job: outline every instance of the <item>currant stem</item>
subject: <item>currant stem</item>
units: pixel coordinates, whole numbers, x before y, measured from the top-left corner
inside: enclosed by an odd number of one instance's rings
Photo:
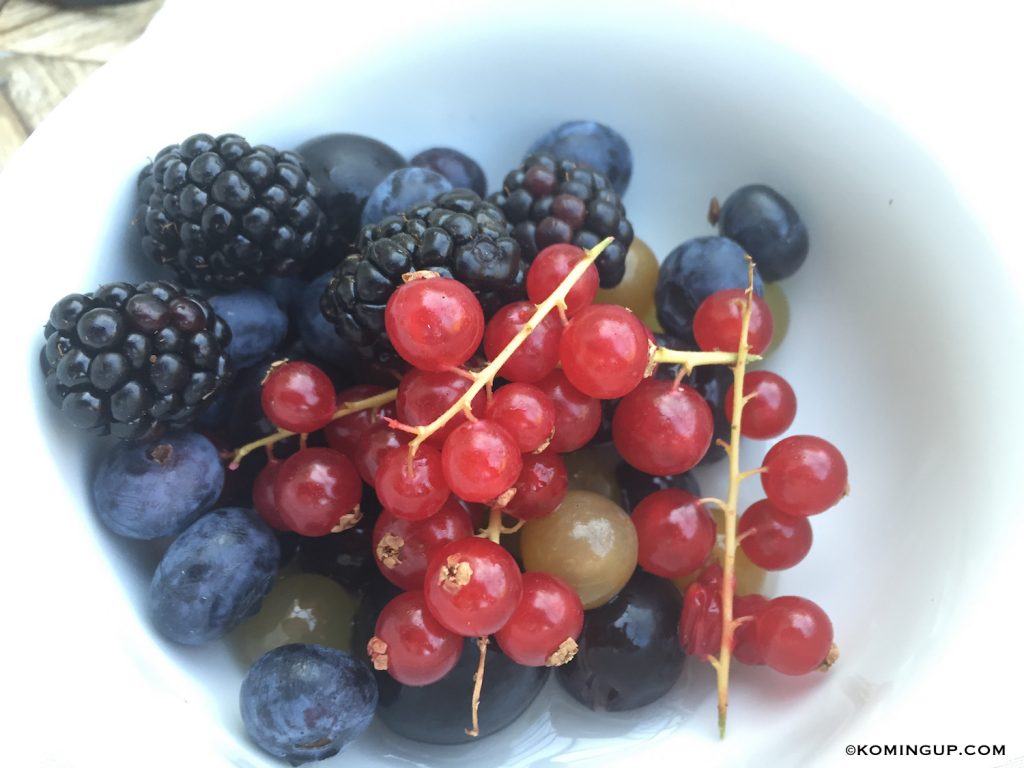
[[[372,396],[356,401],[343,403],[333,414],[332,420],[344,417],[363,410],[381,407],[397,399],[397,388]],[[228,467],[232,470],[238,469],[241,461],[251,452],[261,447],[272,445],[297,434],[287,430],[280,429],[275,432],[260,439],[247,444],[236,450]]]
[[[725,739],[728,702],[728,688],[730,664],[736,626],[733,617],[733,601],[736,581],[735,568],[737,541],[737,507],[740,483],[745,473],[741,473],[739,467],[739,454],[743,406],[747,403],[742,392],[747,361],[756,357],[748,354],[748,335],[752,306],[754,263],[747,255],[748,275],[748,286],[745,292],[745,304],[742,315],[739,343],[733,370],[733,415],[730,427],[730,441],[727,453],[729,465],[729,480],[727,498],[721,508],[724,520],[725,538],[723,549],[722,610],[722,628],[720,652],[715,665],[718,694],[718,721],[720,738]]]
[[[410,451],[414,452],[429,437],[444,426],[453,418],[469,406],[476,394],[493,382],[500,369],[550,312],[560,305],[564,305],[564,298],[589,267],[612,242],[613,238],[609,237],[585,252],[585,256],[573,268],[557,287],[544,301],[537,305],[533,314],[527,322],[492,361],[483,369],[475,374],[475,378],[469,389],[440,416],[431,423],[420,428],[418,434],[409,444]]]
[[[682,376],[688,375],[694,368],[704,365],[735,365],[738,359],[738,354],[733,352],[719,351],[701,351],[677,350],[654,345],[652,342],[649,346],[649,358],[645,375],[651,375],[656,365],[661,363],[674,364],[680,364]],[[747,354],[748,361],[757,361],[761,359],[759,355]]]
[[[472,699],[472,728],[465,731],[468,736],[475,737],[479,737],[479,727],[478,712],[485,669],[487,647],[490,640],[486,637],[478,637],[477,644],[480,651],[480,656],[477,670],[474,676],[474,687]]]

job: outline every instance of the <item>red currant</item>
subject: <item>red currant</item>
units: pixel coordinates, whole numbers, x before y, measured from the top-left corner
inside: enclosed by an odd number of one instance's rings
[[[721,648],[721,632],[722,628],[721,609],[722,569],[717,563],[706,568],[697,580],[688,587],[684,595],[683,606],[679,626],[680,643],[687,654],[705,660],[710,656],[718,656]]]
[[[454,371],[428,372],[412,369],[404,375],[398,388],[396,404],[398,419],[408,426],[425,426],[434,421],[454,405],[473,383],[471,379]],[[439,430],[430,436],[426,442],[440,449],[451,432],[466,421],[466,416],[460,412]],[[486,395],[482,390],[471,400],[471,410],[477,417],[483,417],[486,405]]]
[[[444,478],[440,451],[428,445],[422,445],[411,458],[407,447],[394,448],[384,454],[379,464],[374,485],[383,509],[397,517],[409,520],[423,520],[437,513],[448,499],[450,492]]]
[[[699,347],[707,351],[717,350],[736,351],[739,345],[742,317],[746,301],[746,292],[742,289],[727,289],[711,294],[699,306],[693,318],[693,333]],[[748,347],[751,353],[760,354],[769,346],[773,332],[773,322],[770,309],[763,299],[754,293],[748,331]]]
[[[502,651],[516,663],[526,666],[559,666],[572,658],[575,652],[575,642],[582,631],[584,617],[582,604],[576,591],[560,578],[546,573],[530,572],[522,575],[522,596],[514,612],[505,625],[498,630],[495,637]]]
[[[581,392],[569,382],[563,371],[556,369],[536,384],[538,388],[549,396],[555,407],[555,430],[549,447],[560,453],[567,453],[583,447],[597,434],[601,424],[602,410],[600,401]]]
[[[739,544],[752,563],[767,570],[781,570],[789,568],[800,562],[810,550],[813,539],[812,527],[806,517],[789,515],[779,511],[766,498],[751,505],[740,518],[737,530],[743,537]]]
[[[671,380],[645,379],[635,390],[622,399],[616,409],[612,422],[613,440],[623,459],[636,468],[650,475],[674,475],[690,470],[702,459],[711,443],[714,427],[714,420],[709,406],[697,391],[687,385],[677,385]]]
[[[553,402],[546,394],[531,384],[513,383],[501,387],[494,395],[486,410],[486,418],[496,422],[508,430],[523,453],[533,452],[549,442],[553,434],[555,422],[555,410]]]
[[[816,670],[826,659],[830,651],[833,639],[833,627],[827,615],[816,603],[801,597],[786,596],[773,599],[759,612],[756,619],[756,640],[766,665],[786,675],[802,675]]]
[[[813,436],[799,435],[786,438],[774,445],[765,456],[763,463],[764,470],[760,475],[763,487],[769,500],[779,511],[792,515],[811,515],[820,513],[834,505],[847,493],[848,474],[845,459],[835,446],[823,439]]]
[[[568,486],[568,476],[565,462],[559,454],[549,448],[541,453],[523,456],[523,467],[514,487],[515,493],[504,511],[518,519],[527,520],[542,517],[552,512],[564,499]]]
[[[585,258],[585,252],[582,248],[570,244],[560,243],[551,245],[541,250],[531,264],[526,279],[527,293],[531,302],[539,305],[552,294],[577,264]],[[599,275],[595,266],[591,263],[584,273],[568,292],[565,298],[566,314],[570,317],[593,301],[599,287]]]
[[[569,381],[583,393],[601,399],[613,399],[625,396],[635,388],[643,379],[649,356],[648,335],[646,328],[628,309],[610,304],[600,304],[586,307],[573,317],[563,331],[560,344],[561,367]]]
[[[711,515],[696,496],[679,489],[665,489],[649,495],[636,506],[632,515],[638,538],[638,562],[646,570],[661,577],[672,578],[683,576],[697,570],[705,562],[716,541],[715,523]]]
[[[761,665],[765,663],[761,650],[757,643],[756,618],[763,609],[770,602],[763,595],[755,594],[734,597],[733,608],[734,620],[752,616],[752,620],[740,623],[735,630],[733,656],[742,663],[749,665]]]
[[[450,497],[440,511],[425,520],[415,521],[404,520],[396,517],[385,510],[381,512],[373,528],[372,537],[373,553],[379,569],[386,578],[400,588],[407,590],[422,589],[429,555],[438,546],[472,536],[473,528],[469,513],[454,497]]]
[[[451,671],[460,658],[464,642],[460,636],[445,628],[428,612],[423,591],[412,591],[396,596],[380,612],[375,627],[375,634],[368,643],[367,650],[375,669],[385,670],[402,685],[421,686],[438,681]]]
[[[329,378],[322,370],[308,362],[296,361],[282,364],[272,368],[262,385],[261,404],[264,412],[273,424],[282,429],[299,433],[310,433],[323,428],[332,420],[336,403],[335,390]]]
[[[338,525],[342,518],[352,512],[361,500],[362,486],[358,472],[349,458],[337,451],[327,448],[306,448],[294,454],[282,463],[274,483],[274,499],[281,518],[290,529],[305,536],[322,536],[332,532]]]
[[[559,343],[563,326],[555,313],[548,313],[502,366],[499,372],[502,377],[512,382],[534,383],[542,379],[558,365]],[[536,306],[529,302],[516,302],[501,308],[488,322],[484,337],[484,349],[489,360],[494,360],[513,338],[528,322],[536,310]]]
[[[745,396],[754,394],[753,399],[749,400],[743,408],[741,427],[741,433],[748,438],[757,439],[768,439],[776,437],[789,429],[795,418],[796,412],[796,399],[794,390],[781,376],[769,371],[757,370],[747,372],[744,378],[743,392]],[[724,400],[724,408],[727,419],[731,422],[733,414],[734,385],[729,387]]]
[[[359,438],[370,426],[383,420],[384,417],[395,417],[394,404],[389,404],[377,409],[365,409],[331,421],[325,429],[325,436],[329,446],[344,453],[354,459]],[[384,388],[373,385],[358,385],[344,390],[338,393],[336,406],[340,408],[346,403],[351,403],[383,393]]]
[[[385,311],[385,326],[389,338],[399,355],[416,368],[431,371],[441,371],[462,365],[472,356],[479,346],[483,336],[484,322],[483,311],[477,298],[465,284],[451,278],[436,277],[412,280],[396,289],[388,300]]]
[[[261,469],[253,482],[252,492],[253,506],[255,510],[266,523],[272,528],[279,531],[287,531],[291,529],[282,518],[275,502],[274,493],[274,483],[283,462],[276,460],[272,460]]]
[[[429,558],[424,583],[426,601],[431,614],[443,625],[452,631],[464,636],[486,636],[499,630],[510,618],[519,602],[522,592],[522,575],[514,559],[503,547],[485,538],[471,537],[446,544],[434,550]]]
[[[359,474],[368,485],[374,486],[378,469],[385,454],[394,449],[407,445],[412,440],[412,434],[393,429],[381,421],[373,425],[363,433],[358,442],[354,458],[354,462]]]
[[[450,489],[459,497],[469,502],[484,502],[494,500],[515,483],[523,466],[522,456],[514,438],[500,425],[487,419],[461,425],[446,439],[442,453],[442,464],[445,478]]]

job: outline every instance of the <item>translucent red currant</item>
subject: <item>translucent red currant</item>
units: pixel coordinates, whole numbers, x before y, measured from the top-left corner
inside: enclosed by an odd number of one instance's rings
[[[450,278],[437,277],[413,280],[397,288],[388,300],[385,311],[385,325],[389,339],[400,356],[416,368],[431,371],[441,371],[464,364],[478,348],[483,336],[484,324],[483,311],[475,295],[465,284]]]
[[[279,428],[299,433],[309,433],[321,429],[331,421],[335,410],[336,400],[334,387],[328,376],[320,369],[308,362],[292,361],[273,367],[264,381],[261,394],[261,405],[266,416]]]
[[[463,638],[442,626],[428,611],[422,590],[403,593],[394,598],[380,611],[375,627],[375,633],[366,647],[374,668],[386,671],[402,685],[421,686],[435,682],[448,674],[458,661],[464,644]]]
[[[372,487],[375,483],[378,469],[385,454],[394,449],[407,445],[412,440],[412,435],[406,432],[393,429],[385,423],[381,422],[373,425],[363,433],[359,439],[355,453],[354,462],[359,474],[366,483]]]
[[[585,250],[572,244],[559,243],[543,248],[533,261],[527,274],[526,285],[528,296],[533,303],[539,304],[549,297],[577,264],[585,258]],[[566,314],[570,317],[593,301],[599,287],[599,273],[592,263],[568,292],[565,299]]]
[[[374,486],[383,509],[397,517],[409,520],[423,520],[437,513],[448,499],[450,492],[444,478],[440,451],[431,446],[423,444],[411,458],[406,446],[391,449],[382,456],[375,478]]]
[[[744,395],[755,395],[743,408],[741,428],[741,433],[748,438],[757,439],[769,439],[781,435],[791,426],[795,418],[797,405],[794,389],[780,376],[770,371],[756,370],[745,373],[743,388]],[[731,422],[733,413],[734,386],[729,386],[724,401],[724,408],[727,419]]]
[[[496,422],[505,428],[515,439],[521,451],[527,453],[535,451],[548,443],[553,435],[555,423],[555,407],[550,398],[543,392],[532,384],[512,383],[504,386],[496,391],[486,409],[486,418]]]
[[[824,439],[814,436],[798,435],[786,438],[774,445],[765,456],[763,463],[764,470],[760,475],[763,487],[768,498],[779,511],[793,515],[811,515],[820,513],[834,505],[847,493],[848,471],[844,457],[834,445]]]
[[[283,461],[272,460],[260,470],[253,483],[252,491],[253,507],[260,516],[271,528],[281,531],[291,530],[289,526],[282,518],[276,504],[274,496],[274,484]]]
[[[558,666],[570,660],[575,653],[575,643],[582,630],[584,617],[582,604],[576,591],[561,579],[551,574],[532,572],[522,575],[522,596],[514,612],[504,626],[498,630],[495,637],[503,652],[516,663],[526,666]]]
[[[830,651],[833,638],[833,627],[826,613],[816,603],[801,597],[786,596],[773,599],[758,613],[756,620],[756,639],[765,663],[773,669],[787,675],[802,675],[814,671],[824,662]]]
[[[403,520],[383,510],[373,528],[372,537],[373,555],[382,574],[395,585],[406,590],[422,589],[428,558],[434,549],[444,544],[472,536],[473,528],[469,513],[454,497],[450,497],[439,512],[424,520],[416,521]]]
[[[696,570],[704,564],[716,541],[715,523],[711,515],[696,496],[680,489],[665,489],[649,495],[635,507],[632,517],[638,535],[638,563],[647,571],[666,578],[680,577]]]
[[[448,410],[471,386],[473,380],[454,371],[429,372],[412,369],[403,376],[397,392],[396,408],[399,421],[409,426],[424,426],[432,422]],[[440,449],[451,432],[466,421],[466,415],[459,413],[425,441]],[[470,411],[479,417],[483,417],[486,404],[486,395],[482,390],[472,399]]]
[[[790,515],[777,510],[768,499],[763,499],[751,505],[740,518],[737,530],[742,537],[739,544],[751,562],[767,570],[781,570],[789,568],[800,562],[810,550],[813,540],[813,533],[807,517]]]
[[[568,480],[566,464],[560,455],[550,448],[539,454],[532,454],[523,456],[523,467],[514,487],[515,493],[504,511],[519,519],[526,520],[542,517],[553,511],[564,499],[568,486]]]
[[[600,401],[581,392],[569,382],[563,371],[556,369],[536,384],[538,388],[549,396],[555,407],[555,431],[550,444],[550,448],[560,453],[565,453],[579,449],[588,443],[597,433],[601,425],[602,413]]]
[[[632,391],[643,379],[649,356],[649,335],[643,323],[625,308],[608,304],[588,305],[572,318],[563,331],[560,346],[560,358],[563,371],[571,383],[585,394],[602,399],[613,399],[622,397]]]
[[[535,383],[547,375],[558,365],[559,343],[562,331],[562,325],[556,313],[549,313],[537,326],[502,366],[498,374],[512,382]],[[494,360],[513,338],[528,322],[536,310],[536,306],[529,302],[516,302],[501,308],[487,324],[484,337],[484,349],[489,360]]]
[[[274,481],[274,500],[281,517],[290,529],[305,536],[324,536],[337,528],[344,517],[350,514],[359,503],[362,495],[362,484],[359,474],[350,459],[340,452],[327,448],[308,448],[299,451],[284,461]]]
[[[728,289],[711,294],[699,306],[693,318],[693,334],[700,349],[708,351],[715,350],[736,351],[739,346],[742,317],[746,301],[746,292],[742,289]],[[769,346],[773,332],[773,323],[770,309],[763,299],[754,293],[748,331],[748,346],[751,353],[760,354]]]
[[[340,418],[333,419],[325,428],[325,436],[329,446],[344,453],[350,457],[354,458],[359,439],[370,426],[383,420],[384,417],[394,417],[395,409],[392,403],[377,409],[364,409]],[[338,392],[336,405],[339,409],[345,403],[350,403],[365,399],[384,392],[384,388],[373,385],[358,385]]]
[[[462,499],[472,502],[484,502],[494,500],[515,483],[523,466],[522,455],[514,438],[500,425],[489,420],[479,420],[459,426],[446,440],[442,452],[442,466],[449,489]]]

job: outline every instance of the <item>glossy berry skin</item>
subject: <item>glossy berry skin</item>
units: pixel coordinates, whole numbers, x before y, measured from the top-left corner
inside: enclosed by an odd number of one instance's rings
[[[437,513],[448,499],[450,492],[443,475],[440,452],[425,444],[410,458],[408,449],[404,447],[393,449],[384,454],[378,467],[375,482],[375,487],[383,508],[395,516],[410,520],[423,520]]]
[[[565,653],[559,653],[560,646],[568,639],[576,640],[582,631],[584,618],[583,607],[578,595],[567,583],[555,576],[543,573],[525,573],[522,578],[523,592],[519,603],[510,619],[496,634],[495,638],[503,651],[514,661],[525,666],[559,666],[572,658]]]
[[[333,535],[313,538],[301,537],[297,557],[299,568],[303,573],[321,574],[352,590],[363,590],[368,581],[376,576],[377,568],[373,557],[372,532],[381,510],[373,490],[364,485],[360,508],[363,516],[356,524],[339,535]]]
[[[623,397],[633,390],[643,379],[649,356],[648,332],[642,322],[626,308],[608,304],[587,306],[573,317],[563,331],[560,344],[560,358],[565,375],[574,386],[585,394],[602,399],[613,399]]]
[[[547,247],[540,251],[527,273],[526,286],[529,299],[535,304],[540,304],[552,294],[577,264],[585,258],[585,251],[578,246],[564,243],[558,243]],[[596,267],[592,263],[568,292],[565,298],[567,316],[571,317],[593,301],[599,287],[600,278]]]
[[[404,375],[398,387],[396,410],[399,421],[410,426],[423,426],[429,424],[446,412],[472,385],[472,380],[453,371],[429,372],[413,369]],[[440,449],[448,435],[467,420],[464,413],[459,413],[429,438],[426,442]],[[482,390],[471,400],[470,409],[475,416],[483,417],[486,405],[486,395]]]
[[[343,651],[314,644],[289,644],[275,649],[260,657],[250,669],[241,685],[240,700],[241,715],[249,737],[265,751],[294,765],[335,755],[364,732],[372,720],[378,700],[377,684],[367,666]]]
[[[261,404],[265,414],[279,428],[299,433],[309,433],[321,429],[331,421],[335,408],[336,396],[332,382],[320,368],[307,362],[293,361],[273,367],[264,381],[261,396]]]
[[[670,488],[676,488],[687,492],[699,498],[702,496],[699,484],[695,476],[689,473],[655,476],[642,472],[624,461],[620,461],[615,468],[616,478],[620,488],[624,509],[631,514],[639,503],[653,493]]]
[[[748,401],[743,407],[741,433],[746,437],[754,439],[768,439],[776,437],[788,430],[795,418],[797,405],[795,393],[787,381],[777,374],[763,370],[755,370],[745,373],[743,388],[744,395],[755,394],[754,398]],[[724,407],[726,416],[731,422],[733,410],[734,387],[730,386],[725,396]]]
[[[216,448],[205,436],[185,431],[137,443],[118,443],[104,456],[93,479],[92,496],[97,515],[108,528],[119,535],[134,539],[148,540],[178,534],[213,506],[220,495],[225,483],[225,473]]]
[[[450,489],[460,498],[470,502],[485,502],[495,499],[515,483],[523,466],[521,452],[515,440],[508,431],[494,421],[479,420],[459,426],[446,440],[441,454],[444,477]]]
[[[501,367],[500,375],[511,382],[537,383],[555,369],[559,360],[559,344],[562,331],[562,325],[556,313],[549,313]],[[534,314],[536,306],[529,302],[515,302],[500,309],[487,324],[484,336],[484,347],[488,360],[494,360]]]
[[[531,453],[546,445],[553,435],[555,423],[555,408],[550,398],[540,390],[530,384],[512,383],[502,387],[495,392],[486,410],[486,418],[503,426],[514,438],[521,452]]]
[[[568,478],[565,462],[557,452],[549,448],[538,454],[532,454],[523,456],[523,467],[514,487],[516,491],[505,510],[509,514],[521,520],[534,519],[548,514],[556,508],[564,498],[568,487]]]
[[[742,549],[754,564],[767,570],[782,570],[792,567],[804,559],[813,544],[813,533],[807,517],[789,515],[779,511],[766,498],[753,504],[744,512],[739,521],[737,531],[740,536],[746,534],[739,543]]]
[[[702,237],[686,241],[669,253],[662,263],[655,292],[657,318],[667,332],[684,339],[692,338],[692,323],[694,314],[701,303],[714,292],[727,289],[745,289],[749,282],[744,250],[733,241],[722,237]],[[760,276],[755,267],[754,290],[756,295],[763,296],[764,289]]]
[[[741,289],[730,289],[712,294],[698,307],[693,320],[693,334],[700,349],[707,351],[719,350],[736,351],[739,347],[742,320],[746,299],[745,291]],[[748,349],[753,354],[762,354],[770,344],[773,332],[773,323],[770,309],[765,301],[754,294],[753,298],[747,338]]]
[[[471,158],[459,151],[451,148],[438,147],[425,150],[414,156],[410,161],[410,165],[429,169],[443,176],[449,181],[453,188],[469,188],[482,197],[487,195],[486,177],[480,166]]]
[[[755,184],[742,187],[731,194],[721,206],[718,221],[720,234],[737,242],[752,256],[766,282],[779,280],[794,274],[804,262],[809,250],[809,240],[806,226],[788,200],[769,186]]]
[[[601,425],[602,414],[601,404],[599,400],[581,392],[571,384],[563,371],[557,369],[537,383],[537,387],[551,398],[555,408],[555,432],[550,444],[551,449],[560,453],[567,453],[583,447],[596,435]]]
[[[647,378],[631,393],[622,399],[614,414],[612,427],[614,442],[623,458],[637,469],[652,475],[672,475],[690,470],[703,458],[711,441],[714,425],[710,408],[694,389],[686,385],[677,386],[671,381]]]
[[[257,513],[269,527],[277,531],[290,531],[291,529],[281,516],[276,503],[274,493],[274,485],[283,462],[278,460],[268,462],[258,473],[253,483],[252,492],[253,507]]]
[[[560,124],[543,135],[531,145],[527,155],[545,152],[561,159],[570,160],[603,173],[609,180],[618,195],[624,194],[631,176],[633,164],[630,148],[624,138],[617,132],[604,124],[588,120],[576,120]]]
[[[484,325],[483,311],[477,298],[465,284],[451,278],[434,277],[413,280],[397,288],[388,300],[385,311],[385,325],[389,339],[401,357],[416,368],[427,371],[441,371],[460,366],[468,360],[478,348],[483,337]]]
[[[816,603],[801,597],[785,596],[773,599],[759,613],[756,619],[756,641],[764,659],[764,663],[773,669],[787,675],[802,675],[816,670],[825,660],[830,650],[833,638],[833,627],[827,615]]]
[[[779,511],[792,515],[811,515],[820,513],[834,505],[848,492],[848,471],[844,457],[834,445],[818,437],[802,435],[787,437],[776,444],[768,451],[762,464],[766,469],[760,475],[763,488],[769,500]]]
[[[357,444],[354,459],[354,463],[359,474],[364,482],[373,487],[380,464],[384,456],[393,450],[407,445],[412,440],[412,434],[391,428],[388,424],[380,422],[373,425],[363,433]]]
[[[748,621],[739,625],[734,632],[734,640],[733,657],[742,663],[749,665],[761,665],[765,664],[763,655],[757,641],[756,621]],[[750,616],[756,618],[765,607],[769,604],[769,600],[759,593],[749,595],[738,595],[734,597],[733,608],[734,620]]]
[[[677,623],[681,605],[680,595],[670,583],[639,570],[619,593],[604,605],[586,612],[577,655],[573,662],[558,668],[555,675],[567,692],[586,707],[598,711],[627,711],[641,707],[662,697],[673,687],[682,671],[685,656],[679,645]]]
[[[697,579],[688,586],[684,594],[682,610],[679,616],[679,643],[687,654],[705,660],[710,656],[718,656],[721,649],[722,627],[721,610],[721,595],[723,572],[721,567],[717,562],[705,568]]]
[[[403,520],[383,510],[373,528],[372,541],[372,551],[379,570],[392,583],[405,590],[422,590],[429,556],[434,549],[442,545],[470,537],[474,532],[469,513],[455,498],[449,498],[440,511],[425,520],[415,521]]]
[[[346,515],[351,514],[361,498],[362,486],[358,472],[349,458],[329,448],[306,448],[294,454],[283,462],[274,483],[274,499],[282,520],[294,531],[305,536],[322,536],[332,532]]]
[[[452,185],[444,176],[430,169],[418,167],[406,167],[392,171],[375,187],[366,200],[360,219],[362,227],[378,223],[388,215],[400,214],[424,201],[430,200],[453,189]]]
[[[696,570],[705,562],[715,543],[716,531],[713,518],[697,497],[678,489],[666,489],[652,494],[639,503],[633,511],[632,520],[637,530],[638,544],[638,563],[647,571],[666,578],[679,577]]]
[[[474,637],[489,635],[500,629],[512,615],[522,595],[522,575],[514,559],[503,547],[485,538],[472,537],[440,546],[430,555],[424,580],[424,592],[430,612],[444,627],[463,636]]]
[[[324,431],[328,446],[345,454],[351,458],[355,457],[359,439],[370,427],[382,421],[384,417],[395,417],[395,408],[393,403],[378,409],[364,409],[340,418],[333,419],[327,426]],[[336,406],[339,410],[344,404],[358,401],[383,393],[384,388],[373,385],[358,385],[338,392]]]
[[[320,309],[320,300],[334,272],[327,272],[306,285],[298,306],[293,309],[294,323],[298,328],[300,339],[307,349],[324,362],[343,369],[352,367],[357,359],[357,352],[348,340],[339,335],[332,324],[326,319]]]
[[[228,325],[231,330],[231,339],[225,351],[237,369],[252,366],[271,354],[284,339],[288,329],[288,317],[270,294],[260,290],[246,289],[236,292],[212,296],[208,301],[215,311]]]
[[[434,619],[427,608],[423,592],[418,590],[403,593],[393,599],[383,608],[376,622],[374,637],[366,644],[374,669],[387,671],[391,677],[404,685],[421,686],[436,682],[448,674],[458,661],[463,649],[463,638],[445,628]]]
[[[188,645],[200,645],[220,638],[257,610],[260,602],[269,591],[277,574],[279,551],[277,539],[267,526],[249,509],[225,508],[209,512],[183,531],[170,546],[157,567],[149,587],[148,598],[149,614],[156,629],[169,640]]]

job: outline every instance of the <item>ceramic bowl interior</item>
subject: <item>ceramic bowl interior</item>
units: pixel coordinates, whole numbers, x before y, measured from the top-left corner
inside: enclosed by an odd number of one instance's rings
[[[790,331],[769,366],[792,381],[800,402],[793,433],[819,434],[840,446],[849,461],[852,495],[814,521],[815,544],[806,561],[770,581],[773,594],[806,594],[830,612],[842,650],[842,661],[828,674],[789,679],[759,667],[734,670],[729,739],[717,742],[711,669],[692,661],[676,690],[659,703],[625,715],[590,714],[552,683],[518,723],[486,741],[460,748],[429,748],[393,737],[379,724],[331,765],[499,765],[612,764],[684,753],[692,765],[793,762],[827,748],[874,708],[894,700],[941,653],[944,633],[985,573],[980,563],[997,542],[977,520],[1000,514],[989,479],[1001,463],[978,410],[1002,385],[971,373],[995,344],[980,323],[982,300],[959,290],[963,260],[970,253],[973,281],[1001,284],[987,239],[938,168],[900,129],[807,62],[743,31],[679,10],[571,21],[552,9],[554,23],[540,25],[496,8],[469,10],[457,25],[421,15],[385,31],[372,24],[342,33],[312,29],[315,45],[292,38],[261,49],[266,32],[251,28],[252,46],[216,49],[202,62],[171,52],[170,22],[158,20],[149,39],[101,74],[41,129],[7,180],[23,184],[7,236],[16,247],[30,247],[27,269],[43,290],[20,299],[19,312],[41,322],[56,297],[110,280],[153,274],[135,253],[130,226],[135,176],[146,157],[196,131],[239,132],[255,141],[289,148],[314,135],[343,130],[377,136],[408,155],[438,143],[457,147],[481,161],[493,189],[535,136],[562,120],[589,116],[615,126],[632,144],[636,169],[624,200],[636,231],[661,257],[684,239],[712,233],[705,217],[709,199],[749,182],[767,182],[788,196],[808,223],[812,246],[806,266],[782,285],[791,307]],[[242,671],[225,648],[176,648],[149,631],[143,597],[157,552],[107,535],[88,510],[86,481],[97,443],[65,429],[44,398],[36,374],[23,395],[35,404],[22,415],[31,432],[63,534],[47,556],[77,578],[59,588],[74,621],[104,616],[104,638],[79,641],[92,660],[81,679],[122,717],[146,721],[143,734],[174,726],[173,740],[193,756],[222,756],[239,765],[276,765],[247,742],[236,706]],[[972,525],[936,478],[952,478],[974,504]],[[58,185],[63,206],[58,227],[39,196]],[[954,367],[943,354],[952,338],[972,338]],[[34,325],[22,348],[33,369],[41,340]],[[768,446],[748,442],[742,464],[756,466]],[[194,28],[189,47],[205,50],[214,33]],[[703,474],[705,491],[725,490],[718,470]],[[258,79],[243,66],[253,54],[261,63]],[[756,479],[745,487],[746,503],[760,497]]]

